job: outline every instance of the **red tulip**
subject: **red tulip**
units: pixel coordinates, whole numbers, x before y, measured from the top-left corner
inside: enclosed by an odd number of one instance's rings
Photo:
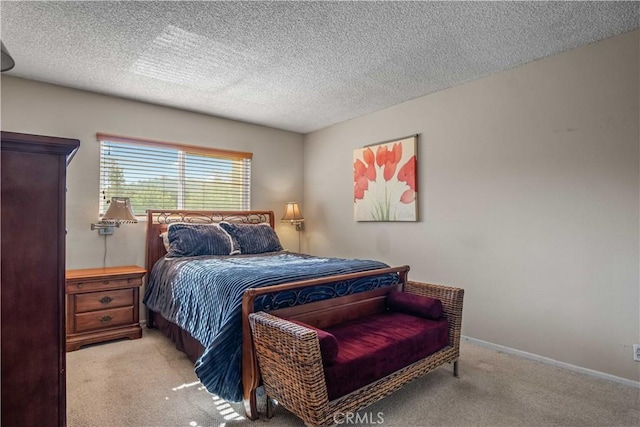
[[[356,159],[353,165],[354,167],[354,202],[358,199],[364,199],[364,194],[368,189],[368,177],[367,166],[360,159]]]
[[[354,163],[354,182],[358,180],[359,178],[360,177],[365,175],[367,167],[366,166],[361,160],[357,159]]]
[[[394,144],[392,152],[393,154],[393,159],[388,159],[397,164],[401,160],[402,156],[402,145],[399,141],[398,143]]]
[[[400,198],[400,202],[405,203],[403,204],[408,204],[414,201],[415,199],[415,191],[411,189],[406,189],[403,193]]]
[[[416,166],[417,162],[415,154],[401,167],[398,173],[397,177],[399,181],[404,182],[409,186],[409,190],[406,190],[401,196],[400,201],[406,204],[410,203],[415,200],[416,184]]]
[[[391,152],[386,145],[379,146],[377,151],[376,158],[376,162],[380,168],[384,166],[383,172],[383,176],[386,182],[392,179],[395,173],[397,165],[402,157],[402,146],[399,142],[393,145]]]
[[[416,177],[415,173],[416,167],[416,157],[414,154],[400,169],[397,177],[399,181],[406,182],[411,189],[415,191],[416,189]]]
[[[376,180],[375,159],[374,154],[371,148],[367,148],[363,153],[363,157],[367,165],[366,172],[366,176],[368,180],[374,181]]]
[[[362,176],[354,182],[354,201],[357,199],[362,199],[364,198],[364,194],[368,189],[368,181],[365,176]]]
[[[376,155],[376,162],[379,167],[382,167],[386,162],[389,151],[386,145],[382,145],[378,147]]]

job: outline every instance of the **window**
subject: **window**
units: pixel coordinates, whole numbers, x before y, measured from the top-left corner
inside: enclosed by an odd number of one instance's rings
[[[123,137],[99,133],[97,136],[100,143],[100,215],[104,215],[112,196],[130,197],[133,211],[137,215],[145,215],[147,209],[230,210],[250,210],[250,199],[251,153],[247,153],[205,148]]]

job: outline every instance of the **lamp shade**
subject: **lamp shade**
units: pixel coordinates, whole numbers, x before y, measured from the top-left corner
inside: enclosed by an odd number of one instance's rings
[[[304,218],[301,213],[299,206],[297,202],[287,202],[285,206],[285,211],[281,221],[289,221],[293,223],[298,222],[304,221]]]
[[[13,59],[2,42],[0,41],[1,54],[0,71],[3,71],[2,72],[11,70],[15,65],[15,63]]]
[[[136,223],[138,222],[132,211],[129,197],[112,197],[109,207],[101,221],[103,223],[110,223],[114,224],[118,223]]]

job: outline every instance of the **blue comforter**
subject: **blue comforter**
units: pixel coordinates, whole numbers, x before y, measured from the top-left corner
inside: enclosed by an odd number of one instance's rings
[[[379,261],[316,257],[285,252],[276,252],[267,254],[242,256],[165,258],[158,261],[153,269],[145,292],[144,303],[151,309],[187,331],[203,345],[205,351],[195,364],[195,373],[207,390],[227,400],[237,402],[242,400],[241,365],[242,337],[241,314],[242,295],[246,289],[334,275],[371,270],[389,266]],[[397,274],[389,274],[383,276],[318,286],[299,292],[287,292],[263,297],[256,301],[256,310],[269,309],[309,302],[335,296],[345,295],[397,283]]]

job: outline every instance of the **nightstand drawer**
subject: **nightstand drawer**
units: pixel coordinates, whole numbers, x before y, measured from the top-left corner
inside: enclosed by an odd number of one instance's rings
[[[126,289],[122,290],[116,290],[75,295],[75,307],[76,313],[81,313],[99,310],[130,306],[133,306],[134,293],[133,289]]]
[[[132,324],[134,321],[134,311],[133,307],[126,307],[122,308],[118,308],[78,314],[75,315],[75,320],[76,332],[83,332],[91,330],[103,329],[123,325]]]
[[[142,277],[133,277],[135,278],[121,279],[117,279],[105,278],[98,280],[74,281],[67,281],[66,288],[67,293],[80,293],[96,291],[101,291],[109,289],[125,288],[142,285]]]
[[[122,338],[137,339],[142,337],[142,331],[139,320],[139,298],[140,290],[146,270],[134,265],[69,270],[65,271],[66,281],[66,351],[74,351],[85,345]]]

